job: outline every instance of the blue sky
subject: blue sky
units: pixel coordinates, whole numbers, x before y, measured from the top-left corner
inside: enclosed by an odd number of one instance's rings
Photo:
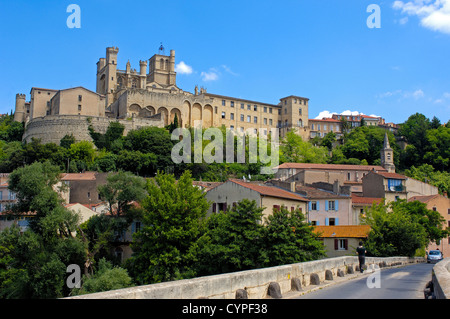
[[[45,1],[0,0],[0,56],[2,75],[0,79],[0,112],[5,113],[14,108],[15,93],[25,93],[28,101],[31,87],[62,89],[81,85],[95,91],[96,63],[108,46],[119,46],[118,67],[123,70],[128,59],[133,68],[139,69],[139,60],[147,59],[156,53],[162,41],[167,53],[174,48],[178,65],[177,86],[192,93],[195,85],[204,86],[208,92],[276,104],[281,98],[292,94],[310,98],[309,117],[315,118],[324,111],[340,113],[348,110],[381,116],[389,122],[402,123],[413,113],[420,112],[431,118],[436,115],[442,122],[449,121],[450,114],[450,0],[421,0],[399,1],[351,0],[272,1],[234,0],[222,1],[210,0],[134,1],[96,0]],[[66,22],[70,14],[66,11],[68,4],[78,4],[81,10],[81,28],[68,28]],[[369,29],[366,22],[371,13],[366,10],[371,3],[380,6],[381,27]]]

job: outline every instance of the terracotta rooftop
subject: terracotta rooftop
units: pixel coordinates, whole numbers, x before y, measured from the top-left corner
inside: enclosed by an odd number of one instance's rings
[[[193,185],[196,186],[206,189],[206,191],[210,191],[209,190],[222,184],[224,183],[222,182],[213,182],[197,181],[193,181]]]
[[[230,181],[239,185],[255,191],[261,194],[261,195],[275,197],[283,198],[301,201],[306,202],[310,201],[304,197],[276,187],[260,185],[253,183],[247,182],[241,181],[243,180],[230,179]]]
[[[324,122],[339,123],[342,121],[331,118],[323,118],[321,119],[309,119],[309,121],[317,121]]]
[[[320,238],[366,238],[371,229],[370,225],[344,225],[340,226],[314,226],[313,232],[319,235]]]
[[[407,179],[407,177],[403,175],[395,173],[383,172],[377,172],[375,173],[389,179]]]
[[[387,170],[381,166],[365,165],[359,165],[337,164],[327,164],[305,163],[283,163],[276,168],[281,169],[287,169],[291,168],[300,169],[305,169],[328,170],[348,170],[369,171],[374,170],[378,172],[387,172]]]
[[[317,199],[336,198],[345,198],[350,199],[350,196],[337,194],[332,192],[308,186],[297,185],[296,187],[296,191],[302,194],[309,199]]]
[[[82,173],[66,173],[62,175],[61,179],[62,181],[81,180],[96,180],[96,172],[86,172]]]
[[[438,194],[434,194],[436,195],[420,196],[414,196],[407,200],[410,202],[413,201],[419,201],[423,203],[425,203],[436,197],[441,196]]]
[[[383,200],[383,198],[364,197],[354,195],[353,193],[352,195],[352,203],[355,204],[363,204],[372,205],[373,203],[380,204]]]

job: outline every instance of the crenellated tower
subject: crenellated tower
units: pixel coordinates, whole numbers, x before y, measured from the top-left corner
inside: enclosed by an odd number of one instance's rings
[[[25,94],[18,93],[20,94],[16,94],[15,104],[14,121],[21,122],[25,122],[26,113],[25,106],[26,100],[25,102],[26,97]]]

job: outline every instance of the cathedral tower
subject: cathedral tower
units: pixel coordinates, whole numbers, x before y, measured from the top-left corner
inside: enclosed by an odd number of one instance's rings
[[[149,73],[147,77],[147,83],[155,82],[165,87],[169,86],[176,85],[175,59],[175,50],[170,50],[170,56],[166,56],[160,48],[159,53],[160,54],[156,54],[149,59]]]

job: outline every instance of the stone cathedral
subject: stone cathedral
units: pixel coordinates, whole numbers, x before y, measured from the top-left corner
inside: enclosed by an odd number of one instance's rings
[[[25,94],[16,94],[15,120],[25,122],[26,128],[23,139],[29,141],[33,138],[40,138],[42,143],[53,142],[59,144],[60,139],[67,134],[73,134],[77,140],[91,140],[87,128],[90,123],[98,132],[105,132],[111,121],[117,121],[125,125],[125,134],[130,130],[148,126],[162,127],[172,123],[176,114],[180,127],[191,127],[201,122],[203,128],[224,126],[236,132],[247,132],[252,131],[267,135],[272,128],[277,128],[281,137],[290,129],[296,128],[298,133],[305,139],[309,138],[308,109],[308,98],[293,95],[281,98],[277,104],[273,104],[208,93],[204,88],[199,89],[196,85],[193,93],[182,90],[176,83],[175,60],[175,51],[170,49],[170,54],[166,55],[162,46],[149,60],[139,60],[139,70],[134,69],[128,60],[124,69],[119,68],[117,62],[119,51],[118,47],[107,47],[106,56],[99,59],[96,70],[96,92],[80,86],[66,89],[55,89],[32,87],[30,93],[30,100],[26,101]]]

